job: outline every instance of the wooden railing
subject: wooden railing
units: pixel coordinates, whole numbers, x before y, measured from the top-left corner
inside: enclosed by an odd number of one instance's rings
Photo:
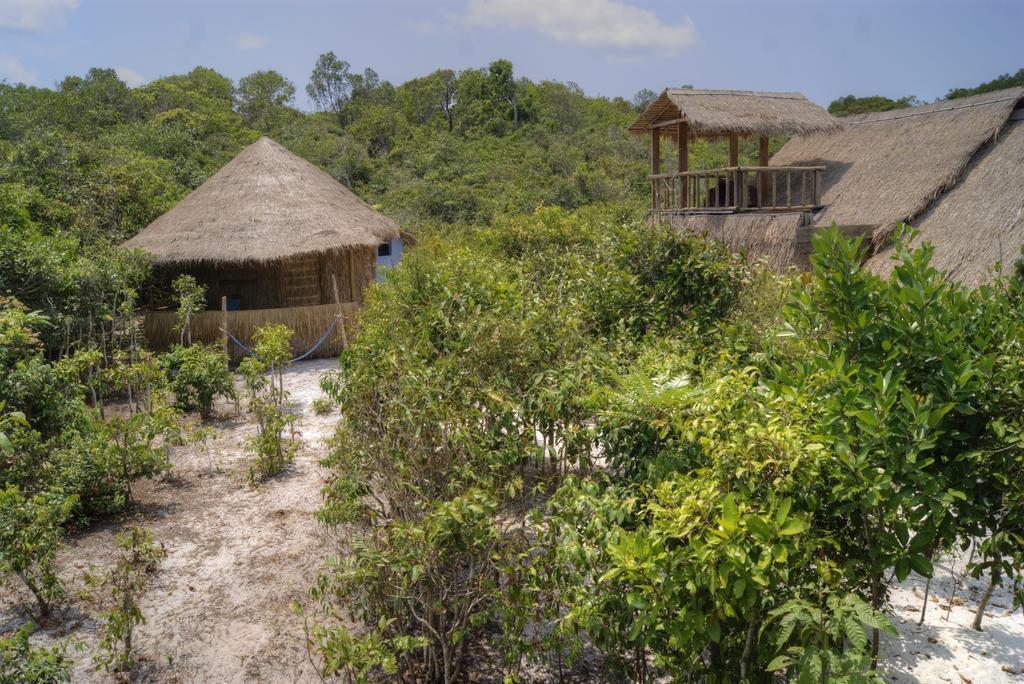
[[[652,203],[654,211],[667,212],[722,213],[747,212],[796,211],[814,210],[820,207],[821,175],[826,167],[758,166],[754,167],[736,167],[651,175]]]

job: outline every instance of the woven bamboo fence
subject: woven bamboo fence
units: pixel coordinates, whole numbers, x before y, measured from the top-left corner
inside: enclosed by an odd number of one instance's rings
[[[309,358],[323,358],[337,355],[344,346],[343,336],[350,338],[354,332],[360,307],[357,303],[343,303],[281,308],[232,311],[205,311],[192,318],[190,328],[193,342],[218,343],[224,340],[223,329],[226,321],[227,331],[247,346],[252,346],[254,329],[270,324],[282,323],[293,330],[292,350],[294,357],[303,354],[316,344],[338,316],[342,316],[344,328],[340,320],[329,337]],[[152,311],[145,315],[144,332],[149,348],[156,351],[164,351],[181,339],[175,311]],[[228,348],[232,360],[239,360],[246,355],[235,343],[229,343]]]

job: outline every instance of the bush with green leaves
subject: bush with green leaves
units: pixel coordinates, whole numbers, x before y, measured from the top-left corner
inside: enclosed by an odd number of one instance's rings
[[[177,324],[180,334],[179,344],[183,346],[192,344],[191,325],[191,319],[204,310],[206,303],[206,287],[198,283],[195,277],[189,274],[184,274],[177,277],[172,283],[171,287],[178,301]]]
[[[134,638],[135,628],[146,621],[138,603],[153,575],[166,554],[162,546],[155,543],[147,530],[136,526],[118,533],[116,540],[118,555],[114,566],[107,572],[102,574],[90,573],[86,579],[93,592],[91,600],[105,608],[99,613],[102,620],[100,650],[94,657],[95,668],[105,672],[124,673],[130,672],[136,661]]]
[[[315,414],[322,416],[330,414],[334,407],[333,401],[328,397],[319,397],[312,402],[312,407]]]
[[[557,626],[569,635],[583,634],[607,655],[607,664],[633,678],[646,679],[648,661],[677,677],[758,678],[757,673],[785,669],[794,678],[855,681],[872,676],[890,581],[914,572],[930,578],[935,555],[986,536],[975,572],[995,566],[994,580],[1020,566],[997,555],[1010,547],[1020,510],[1022,325],[1010,284],[969,290],[950,283],[929,265],[930,247],[897,247],[894,274],[885,280],[864,269],[859,245],[829,231],[816,236],[811,279],[794,286],[783,315],[766,333],[785,336],[788,346],[765,345],[757,367],[738,364],[749,350],[722,350],[717,359],[660,348],[661,362],[646,361],[600,397],[596,436],[612,471],[594,485],[566,483],[539,524],[538,537],[550,546],[542,577],[555,577],[554,585],[537,582],[531,591],[540,605],[549,596]]]
[[[61,642],[49,647],[33,646],[30,641],[33,628],[32,623],[27,623],[9,636],[0,636],[0,682],[15,684],[58,684],[71,681],[73,663],[66,654],[68,642]]]
[[[65,596],[64,584],[56,572],[55,564],[56,554],[62,540],[61,527],[69,517],[76,502],[76,496],[67,497],[57,492],[25,496],[12,484],[0,490],[0,572],[8,579],[15,577],[30,591],[37,604],[40,617],[48,617],[54,603]]]
[[[521,534],[498,525],[500,507],[522,501],[535,486],[544,492],[569,473],[597,471],[593,431],[593,389],[613,382],[619,362],[627,362],[646,337],[676,328],[698,332],[732,305],[740,285],[739,266],[717,246],[641,223],[610,207],[574,212],[544,208],[529,216],[449,239],[427,239],[368,294],[359,334],[342,356],[342,369],[322,386],[344,408],[333,452],[325,462],[333,473],[321,519],[329,522],[365,525],[340,552],[343,561],[321,580],[319,596],[331,614],[331,600],[358,606],[363,620],[382,620],[386,628],[351,633],[338,626],[316,633],[325,663],[343,663],[357,673],[367,664],[352,660],[376,653],[379,668],[395,662],[432,681],[452,681],[468,643],[479,643],[489,623],[522,624],[509,606],[519,600],[491,577],[511,573],[524,546]],[[440,553],[405,548],[404,541],[432,539],[441,512],[459,513],[464,523],[455,546],[436,540]],[[491,503],[477,511],[473,524],[464,509],[468,498],[481,496]],[[498,637],[502,649],[519,648],[510,637]]]
[[[288,365],[291,354],[290,341],[294,332],[282,324],[273,324],[257,328],[254,334],[253,354],[242,361],[239,367],[248,389],[249,408],[257,423],[257,435],[246,440],[246,448],[255,455],[249,470],[249,481],[254,484],[279,474],[293,461],[300,445],[294,434],[294,425],[298,417],[287,409],[288,394],[284,388],[284,369]],[[289,436],[284,436],[287,429]]]
[[[1009,280],[973,290],[950,283],[930,265],[930,248],[897,245],[893,275],[883,279],[863,267],[863,247],[831,230],[818,234],[810,275],[778,278],[736,261],[704,242],[625,222],[612,210],[542,210],[528,219],[512,219],[450,239],[427,238],[368,296],[359,334],[323,388],[345,408],[327,465],[332,470],[322,520],[356,525],[314,593],[327,617],[354,605],[361,630],[316,621],[310,633],[328,671],[364,677],[396,670],[435,681],[448,681],[447,660],[469,637],[504,654],[505,676],[515,680],[529,661],[559,673],[588,648],[599,650],[607,676],[640,681],[664,678],[741,681],[873,681],[890,584],[915,572],[929,578],[936,556],[982,538],[972,570],[991,573],[992,582],[1019,582],[1024,441],[1024,362],[1020,286]],[[419,564],[407,543],[430,536],[438,512],[478,491],[497,505],[488,525],[466,523],[458,548]],[[474,596],[474,615],[457,639],[419,621],[435,609],[454,617],[464,596]],[[461,571],[490,565],[499,580],[492,584],[449,584]],[[493,555],[486,564],[472,555],[482,547]]]
[[[170,380],[170,388],[174,395],[176,405],[183,410],[191,410],[198,409],[202,418],[206,419],[211,416],[214,402],[217,397],[233,400],[237,398],[227,358],[221,348],[214,345],[195,344],[188,347],[176,345],[167,353],[160,357],[160,364]]]

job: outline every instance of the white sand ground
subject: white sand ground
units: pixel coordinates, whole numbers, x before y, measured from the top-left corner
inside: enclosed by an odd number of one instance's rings
[[[58,561],[72,597],[83,588],[83,575],[91,564],[102,567],[112,563],[115,535],[123,526],[145,526],[168,552],[140,605],[147,622],[138,629],[138,649],[142,660],[134,678],[145,681],[178,682],[295,682],[320,681],[306,655],[302,616],[292,611],[292,601],[304,601],[324,557],[333,546],[312,513],[320,506],[323,474],[317,464],[338,415],[315,416],[310,403],[321,395],[318,383],[321,372],[338,366],[334,359],[297,363],[287,373],[284,385],[301,416],[298,430],[304,444],[294,464],[285,473],[255,489],[247,483],[247,455],[242,441],[255,429],[229,405],[219,406],[205,450],[195,447],[174,449],[171,476],[139,483],[134,488],[138,504],[130,514],[72,537]],[[77,654],[74,681],[108,681],[90,668],[97,637],[97,624],[88,616],[88,608],[73,600],[37,638],[70,635],[85,645]],[[0,632],[18,623],[19,617],[10,601],[0,598]]]
[[[944,559],[935,565],[936,576],[932,581],[924,624],[918,627],[926,580],[913,574],[890,594],[894,620],[901,639],[888,639],[883,643],[885,656],[882,668],[887,681],[900,682],[971,684],[1021,684],[1024,680],[1024,616],[1019,609],[1013,613],[1010,592],[1005,586],[994,593],[982,622],[982,632],[971,628],[978,602],[988,583],[987,574],[977,581],[969,576],[961,582],[946,620],[955,577],[962,577],[966,554]]]
[[[302,417],[298,428],[305,445],[289,471],[254,490],[246,481],[248,456],[242,442],[255,428],[229,406],[220,406],[206,448],[187,447],[174,450],[172,475],[135,485],[136,507],[130,514],[72,537],[58,562],[73,598],[83,587],[83,575],[91,564],[102,567],[112,563],[115,535],[123,526],[140,525],[149,529],[168,553],[140,606],[148,622],[137,630],[141,664],[134,674],[136,680],[168,682],[309,682],[320,681],[306,654],[302,617],[291,610],[292,601],[303,601],[324,557],[338,547],[314,518],[324,474],[317,465],[338,415],[315,416],[310,403],[321,394],[318,382],[322,372],[338,367],[335,360],[296,363],[286,374],[285,385]],[[925,624],[917,627],[925,581],[914,575],[892,592],[893,616],[902,638],[885,640],[883,668],[887,681],[966,684],[1024,683],[1024,615],[1010,612],[1011,601],[1006,589],[995,593],[981,633],[971,629],[972,614],[986,582],[968,578],[960,588],[948,620],[944,619],[953,582],[951,571],[961,572],[962,558],[937,564]],[[44,641],[69,635],[84,644],[76,654],[75,682],[110,681],[90,669],[98,631],[87,607],[73,599],[33,640]],[[0,633],[12,629],[25,619],[19,609],[30,597],[17,591],[0,594]]]

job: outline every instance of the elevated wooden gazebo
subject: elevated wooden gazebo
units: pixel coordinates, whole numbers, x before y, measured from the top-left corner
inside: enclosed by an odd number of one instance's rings
[[[394,255],[400,253],[403,234],[395,222],[375,210],[318,167],[297,156],[265,136],[249,146],[182,201],[125,243],[125,247],[140,249],[152,255],[159,278],[168,283],[179,274],[189,273],[207,288],[207,311],[192,319],[191,338],[211,342],[224,338],[224,329],[244,344],[249,344],[254,328],[269,323],[285,323],[294,330],[293,350],[300,354],[319,341],[318,355],[335,355],[344,343],[343,326],[326,341],[320,338],[341,315],[351,324],[369,284],[374,281],[380,264],[393,265]],[[152,310],[146,315],[145,332],[150,346],[159,350],[177,340],[175,312],[169,305],[166,310]],[[233,345],[231,351],[237,357],[242,351]]]
[[[838,131],[842,127],[839,121],[800,94],[722,90],[666,89],[647,107],[630,127],[631,133],[651,135],[651,187],[652,209],[657,214],[667,214],[813,211],[819,207],[821,166],[769,166],[769,136]],[[688,143],[694,138],[729,139],[729,166],[721,168],[690,170]],[[739,166],[739,138],[754,136],[759,138],[760,157],[758,166]],[[661,167],[661,139],[669,137],[677,146],[677,169],[663,174]]]

